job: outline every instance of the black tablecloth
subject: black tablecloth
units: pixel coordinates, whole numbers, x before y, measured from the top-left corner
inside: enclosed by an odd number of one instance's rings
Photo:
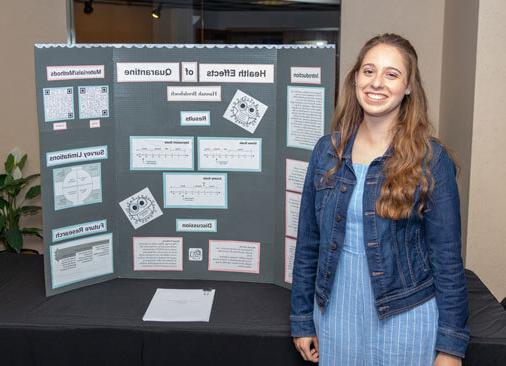
[[[147,365],[151,366],[162,365],[305,365],[292,345],[289,333],[289,291],[275,285],[231,282],[118,279],[46,298],[44,289],[42,256],[0,254],[0,365],[94,365]],[[471,303],[471,324],[472,338],[466,357],[466,365],[506,365],[506,312],[473,272],[467,271]],[[157,288],[215,288],[216,292],[210,323],[169,323],[143,322],[142,317]]]
[[[491,365],[506,366],[506,311],[485,286],[475,273],[466,269],[466,275],[470,301],[470,314],[469,323],[471,330],[471,340],[466,354],[465,365]]]

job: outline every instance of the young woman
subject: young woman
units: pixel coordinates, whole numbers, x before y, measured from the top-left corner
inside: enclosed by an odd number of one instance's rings
[[[309,164],[301,202],[298,235],[293,274],[291,323],[295,346],[304,359],[326,365],[346,366],[363,365],[458,366],[464,357],[469,337],[467,292],[461,253],[459,200],[455,176],[455,166],[447,151],[430,132],[426,98],[417,64],[417,53],[406,39],[394,34],[383,34],[370,39],[363,47],[354,66],[346,77],[330,135],[323,136],[316,145]]]

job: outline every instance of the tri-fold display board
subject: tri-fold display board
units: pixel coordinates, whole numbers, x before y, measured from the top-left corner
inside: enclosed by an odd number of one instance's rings
[[[36,83],[40,137],[46,292],[50,295],[119,277],[140,278],[201,279],[264,282],[290,287],[301,192],[308,160],[315,143],[328,129],[334,105],[335,70],[335,50],[334,46],[264,45],[35,45]]]

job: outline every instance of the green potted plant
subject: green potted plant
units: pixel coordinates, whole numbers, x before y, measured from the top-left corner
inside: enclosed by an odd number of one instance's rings
[[[40,206],[25,204],[25,202],[30,201],[40,196],[41,192],[41,186],[31,184],[41,174],[34,174],[24,177],[22,172],[27,160],[27,154],[18,159],[21,154],[14,152],[8,155],[4,164],[5,168],[5,174],[0,174],[0,241],[4,246],[6,251],[11,252],[32,251],[34,250],[23,250],[23,235],[34,235],[42,239],[42,229],[31,227],[20,227],[20,220],[23,216],[36,214],[41,210]]]

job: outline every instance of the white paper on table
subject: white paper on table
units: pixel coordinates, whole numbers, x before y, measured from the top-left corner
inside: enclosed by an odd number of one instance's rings
[[[215,293],[215,289],[162,289],[158,288],[153,297],[143,317],[143,321],[166,321],[181,322],[186,321],[209,322],[211,312]]]

